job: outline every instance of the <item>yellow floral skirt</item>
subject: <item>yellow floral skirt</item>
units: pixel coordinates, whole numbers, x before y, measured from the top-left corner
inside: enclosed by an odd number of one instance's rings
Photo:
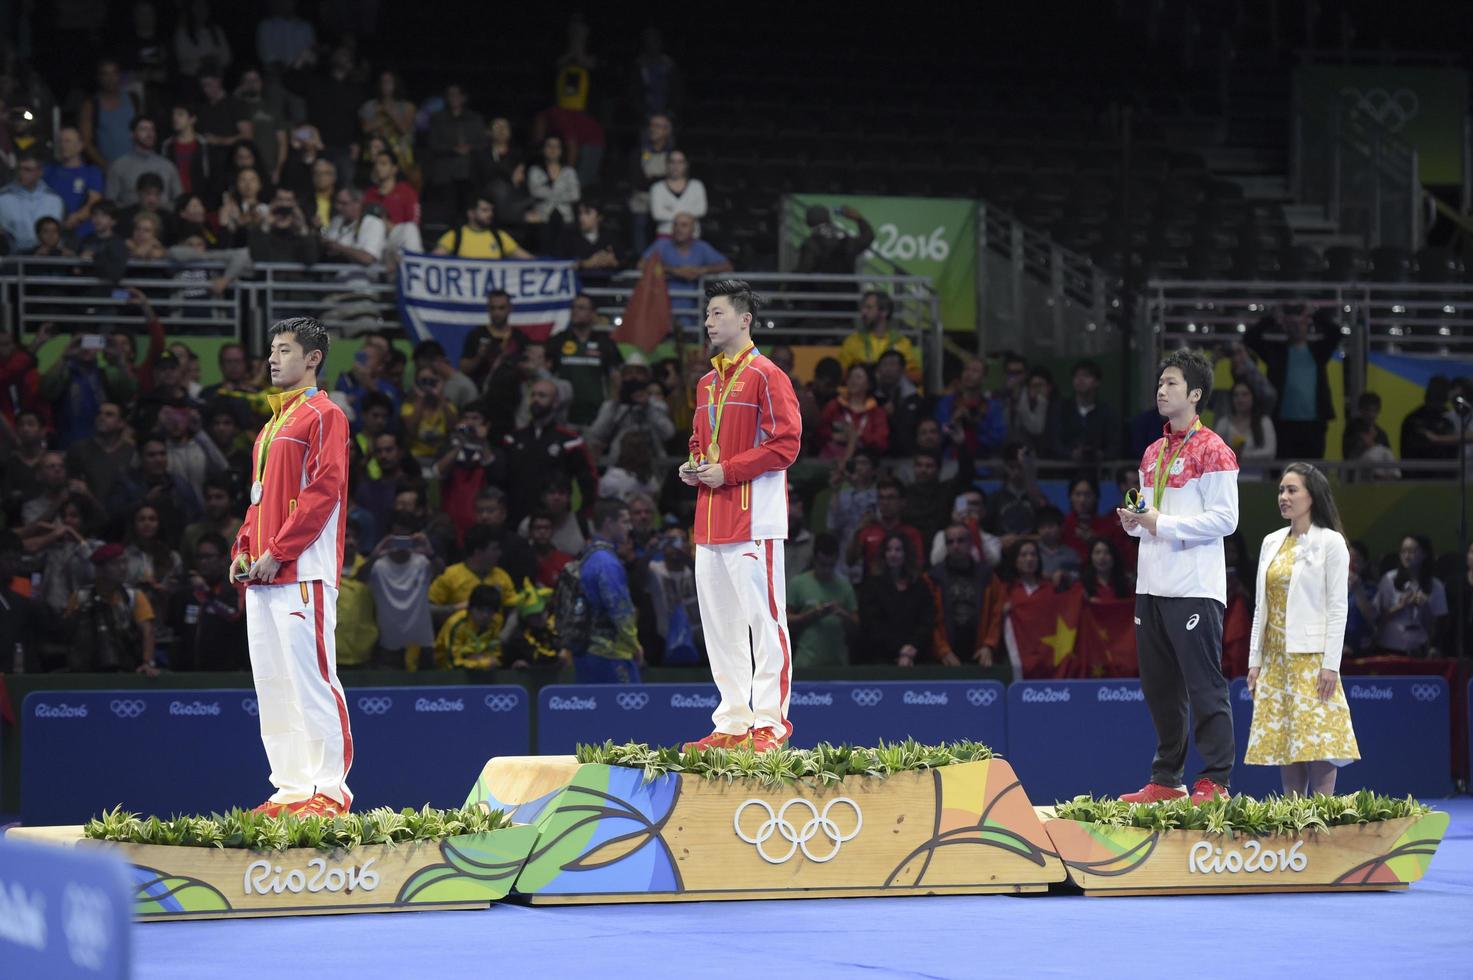
[[[1244,762],[1253,765],[1283,765],[1313,761],[1328,761],[1342,766],[1359,759],[1360,755],[1343,686],[1337,676],[1335,689],[1327,702],[1318,699],[1317,688],[1321,660],[1318,654],[1288,654],[1270,649],[1267,643],[1255,693],[1252,723]]]

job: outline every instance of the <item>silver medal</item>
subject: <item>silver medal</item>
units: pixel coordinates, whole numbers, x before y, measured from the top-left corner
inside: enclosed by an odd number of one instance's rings
[[[263,485],[259,480],[253,483],[250,492],[250,501],[252,505],[258,505],[262,499],[263,493]]]

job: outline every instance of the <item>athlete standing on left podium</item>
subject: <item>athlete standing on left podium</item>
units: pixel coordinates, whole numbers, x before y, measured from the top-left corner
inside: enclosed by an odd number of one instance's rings
[[[232,578],[246,583],[247,632],[262,736],[276,792],[255,811],[275,816],[284,812],[330,816],[349,810],[352,798],[345,781],[354,754],[344,692],[337,676],[334,638],[338,589],[348,505],[348,426],[344,414],[315,383],[331,341],[317,319],[302,317],[277,322],[270,331],[270,380],[282,393],[267,396],[273,415],[257,438],[252,457],[251,503],[232,549]]]

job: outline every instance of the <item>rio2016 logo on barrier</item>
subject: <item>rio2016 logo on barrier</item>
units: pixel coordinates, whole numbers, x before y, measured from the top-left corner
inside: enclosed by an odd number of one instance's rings
[[[1373,684],[1353,684],[1347,694],[1348,698],[1352,700],[1378,700],[1391,701],[1395,699],[1394,690],[1389,686],[1381,686]]]
[[[505,712],[513,710],[520,702],[520,698],[515,693],[492,693],[485,696],[484,703],[492,712]]]
[[[34,710],[34,717],[58,719],[65,718],[88,718],[89,710],[87,705],[55,704],[42,702],[37,704]]]
[[[791,695],[791,705],[797,707],[831,707],[834,703],[834,698],[832,692],[796,692]]]
[[[458,698],[452,699],[444,697],[432,699],[422,697],[415,700],[414,710],[419,713],[464,712],[464,698]]]
[[[1426,703],[1435,701],[1440,697],[1441,689],[1439,685],[1426,683],[1416,683],[1409,686],[1412,697],[1417,701]]]
[[[669,704],[671,708],[692,709],[713,709],[719,706],[719,700],[713,695],[684,694],[676,693],[671,695]]]
[[[975,707],[983,707],[992,705],[997,699],[997,691],[992,688],[972,688],[967,690],[966,695],[968,702]]]
[[[862,815],[857,803],[846,797],[837,797],[828,801],[821,813],[813,803],[803,798],[788,800],[775,814],[770,804],[760,799],[748,799],[737,807],[733,820],[734,832],[743,842],[754,845],[764,861],[771,864],[783,864],[800,851],[811,862],[824,864],[837,856],[842,845],[858,836],[862,828]],[[742,815],[748,807],[757,807],[767,816],[750,836],[742,828]],[[845,833],[830,813],[841,803],[853,811],[853,829]],[[795,807],[805,808],[810,815],[800,829],[788,820],[788,812]],[[821,832],[832,846],[826,853],[815,854],[807,845]],[[765,845],[776,834],[789,844],[787,850],[779,855],[769,853]]]
[[[1250,839],[1245,844],[1242,852],[1217,846],[1208,841],[1201,841],[1192,846],[1188,856],[1188,872],[1206,874],[1272,872],[1303,872],[1307,867],[1309,857],[1302,852],[1304,841],[1297,841],[1289,848],[1272,849],[1263,847],[1260,841]]]
[[[902,701],[905,705],[943,706],[949,704],[949,697],[946,692],[922,691],[906,691],[903,696]]]
[[[861,707],[870,708],[879,704],[883,698],[883,691],[876,688],[860,688],[851,691],[851,697],[855,704]]]
[[[141,699],[115,699],[110,702],[110,709],[117,717],[125,719],[135,719],[146,711],[147,704]]]
[[[939,263],[945,262],[949,258],[950,246],[946,240],[947,230],[945,226],[938,226],[929,233],[902,234],[895,223],[884,223],[875,229],[875,239],[870,249],[883,257],[892,260],[908,260],[923,259]]]
[[[112,907],[110,899],[101,889],[68,883],[63,894],[62,919],[68,945],[68,952],[73,964],[86,969],[96,971],[102,968],[112,941],[110,922]]]
[[[1065,703],[1071,701],[1071,693],[1069,689],[1061,687],[1031,687],[1024,689],[1021,693],[1021,702],[1026,703]]]
[[[367,696],[358,698],[357,705],[359,710],[369,715],[384,715],[392,708],[393,702],[392,698],[385,696]]]
[[[218,717],[221,712],[220,702],[204,702],[197,700],[190,702],[176,701],[170,701],[169,710],[169,716]]]
[[[1097,690],[1097,702],[1121,702],[1144,701],[1143,690],[1137,687],[1132,687],[1128,685],[1121,685],[1112,687],[1102,687]]]
[[[584,697],[554,695],[548,699],[548,710],[561,711],[591,711],[597,709],[596,697]]]
[[[636,711],[644,709],[649,704],[649,695],[644,692],[622,692],[616,695],[616,702],[621,709],[628,711]]]

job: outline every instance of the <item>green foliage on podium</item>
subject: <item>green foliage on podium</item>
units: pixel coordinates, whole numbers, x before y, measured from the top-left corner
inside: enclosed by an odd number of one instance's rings
[[[419,810],[380,808],[331,817],[286,815],[269,816],[239,809],[207,815],[177,815],[166,819],[129,812],[116,807],[87,822],[83,829],[84,838],[129,844],[261,850],[284,850],[292,848],[327,850],[439,840],[466,835],[490,833],[511,826],[511,819],[502,811],[473,807],[441,810],[427,806]]]
[[[643,769],[647,781],[671,773],[686,773],[708,779],[749,779],[772,787],[802,781],[830,785],[852,776],[883,777],[897,773],[940,768],[951,765],[995,758],[991,748],[977,741],[961,741],[929,746],[908,738],[895,744],[882,741],[874,748],[820,743],[812,749],[798,749],[785,746],[760,753],[753,751],[749,744],[733,749],[682,749],[678,747],[652,747],[644,743],[577,745],[575,755],[580,763]]]
[[[1354,794],[1339,796],[1286,797],[1272,796],[1259,799],[1241,795],[1193,806],[1187,797],[1156,803],[1133,804],[1114,799],[1099,799],[1084,795],[1055,805],[1056,818],[1109,827],[1132,827],[1158,831],[1189,830],[1210,833],[1240,833],[1257,836],[1291,834],[1430,814],[1431,809],[1409,796],[1401,800],[1363,790]]]

